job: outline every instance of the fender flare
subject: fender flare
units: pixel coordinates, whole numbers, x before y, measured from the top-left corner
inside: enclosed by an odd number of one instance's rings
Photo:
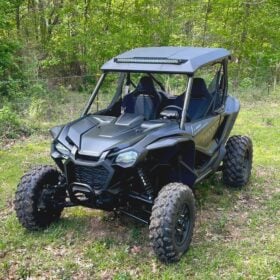
[[[198,176],[194,168],[195,164],[195,144],[193,140],[189,138],[183,137],[170,137],[166,138],[160,139],[159,140],[148,145],[146,148],[148,152],[153,151],[174,148],[174,152],[177,152],[179,155],[178,159],[179,161],[179,167],[176,171],[179,178],[179,181],[191,187],[193,186]]]

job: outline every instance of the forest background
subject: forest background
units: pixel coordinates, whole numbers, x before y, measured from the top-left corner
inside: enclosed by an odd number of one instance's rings
[[[63,122],[63,111],[58,105],[74,99],[74,105],[81,104],[70,111],[77,115],[96,81],[100,66],[108,59],[126,50],[141,46],[164,46],[168,45],[181,46],[223,47],[232,51],[232,61],[230,65],[230,91],[239,94],[245,91],[257,98],[276,92],[280,77],[280,2],[276,0],[215,0],[175,0],[104,0],[6,0],[0,2],[0,136],[2,140],[30,134],[35,129],[40,129],[42,121],[60,118]],[[41,122],[33,123],[39,118]],[[68,116],[69,108],[65,111]]]

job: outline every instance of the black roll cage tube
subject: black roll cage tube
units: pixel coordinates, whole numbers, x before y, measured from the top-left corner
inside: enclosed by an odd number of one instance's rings
[[[189,104],[192,85],[193,83],[194,75],[186,74],[189,78],[187,84],[187,89],[185,95],[182,113],[180,123],[180,129],[185,130],[185,120],[187,115],[187,111]],[[103,73],[97,83],[88,102],[87,103],[85,108],[81,115],[81,117],[86,116],[94,100],[97,95],[100,88],[108,72],[103,72]],[[228,59],[223,59],[222,63],[224,75],[224,86],[222,100],[223,105],[225,101],[225,97],[227,96],[228,85],[227,74],[226,76],[227,71],[227,67]],[[113,101],[117,99],[120,89],[120,83],[124,83],[124,75],[122,75],[120,78],[117,91],[116,92],[115,96],[113,99]],[[148,73],[149,76],[158,83],[160,87],[164,89],[163,85],[158,81],[157,81],[151,73]],[[128,74],[126,83],[131,82],[129,72]],[[121,74],[123,74],[126,72],[121,72]]]

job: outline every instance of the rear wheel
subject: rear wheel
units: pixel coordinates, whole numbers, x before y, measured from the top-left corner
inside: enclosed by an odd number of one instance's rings
[[[56,169],[50,166],[40,166],[31,170],[22,177],[17,189],[14,203],[17,216],[21,224],[26,228],[30,230],[37,230],[48,226],[59,218],[63,209],[66,196],[65,188],[63,185],[63,178],[61,173]]]
[[[250,178],[252,166],[253,152],[253,147],[252,142],[250,138],[246,136],[233,136],[229,138],[229,139],[226,145],[226,154],[223,161],[223,182],[227,185],[231,187],[237,187],[235,188],[241,187],[247,184]]]
[[[163,262],[173,262],[178,261],[181,257],[188,249],[192,238],[195,219],[195,201],[192,190],[187,186],[180,183],[171,183],[163,187],[155,201],[152,211],[149,228],[150,232],[150,238],[155,252],[158,258]]]

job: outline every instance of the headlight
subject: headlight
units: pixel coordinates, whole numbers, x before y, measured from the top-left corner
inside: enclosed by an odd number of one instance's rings
[[[66,148],[63,144],[59,143],[58,142],[55,146],[56,150],[61,153],[64,157],[68,157],[70,153],[70,150]]]
[[[127,151],[129,152],[124,152],[118,155],[115,161],[116,163],[126,167],[129,167],[133,165],[136,161],[138,155],[137,152],[133,151]]]

